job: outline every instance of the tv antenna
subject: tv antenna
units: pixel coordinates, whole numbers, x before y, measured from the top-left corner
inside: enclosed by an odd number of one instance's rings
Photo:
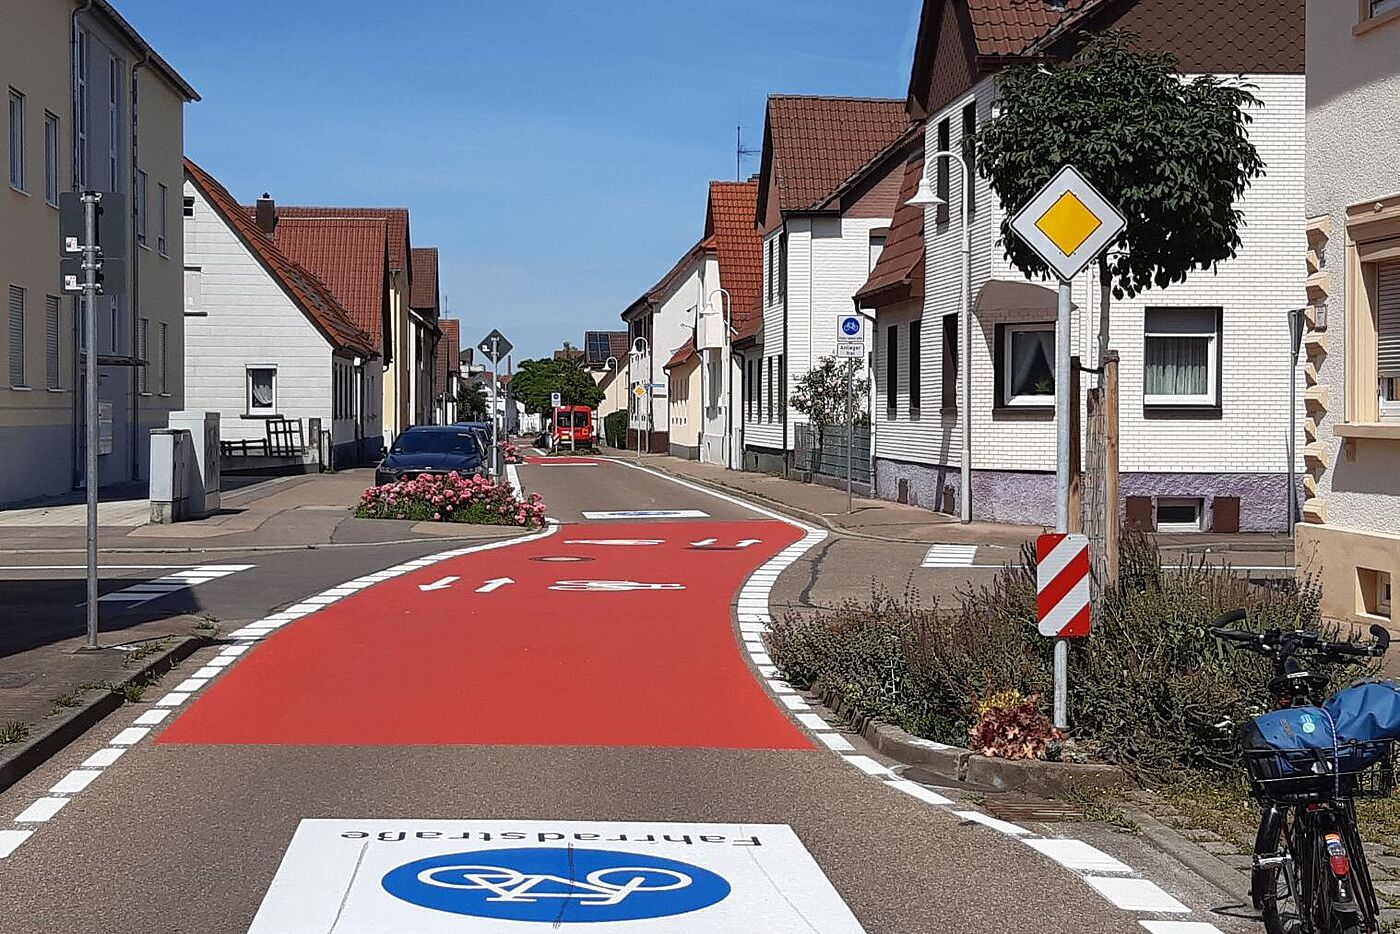
[[[762,154],[760,149],[755,149],[745,148],[742,137],[742,124],[736,127],[736,181],[744,181],[742,166],[743,157]]]

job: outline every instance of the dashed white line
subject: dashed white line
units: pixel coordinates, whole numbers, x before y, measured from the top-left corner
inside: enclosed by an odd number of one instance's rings
[[[1019,825],[993,817],[977,811],[963,811],[959,810],[952,813],[966,821],[981,824],[1001,833],[1013,836],[1029,836],[1032,832]]]
[[[1221,930],[1212,924],[1201,922],[1169,921],[1149,921],[1145,920],[1138,923],[1151,934],[1222,934]]]
[[[1133,871],[1130,867],[1087,843],[1074,839],[1024,839],[1022,842],[1068,868],[1083,872],[1108,873],[1129,873]]]
[[[1124,910],[1133,911],[1171,913],[1189,913],[1190,909],[1151,881],[1145,879],[1086,876],[1085,881],[1114,905]]]
[[[95,752],[82,763],[83,767],[98,768],[104,768],[111,765],[126,752],[126,748],[108,747]]]
[[[62,778],[49,789],[51,794],[74,794],[83,790],[102,773],[98,769],[74,769]]]
[[[109,743],[115,746],[128,746],[133,745],[141,740],[150,732],[150,728],[146,727],[130,727],[117,734]]]
[[[15,818],[15,823],[36,823],[47,822],[66,806],[71,799],[64,797],[42,797],[35,801]]]
[[[0,830],[0,859],[8,858],[34,831],[30,830]]]

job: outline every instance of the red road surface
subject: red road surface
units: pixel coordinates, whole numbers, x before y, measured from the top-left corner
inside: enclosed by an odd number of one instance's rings
[[[729,611],[735,592],[755,568],[801,536],[794,527],[775,521],[572,524],[539,541],[444,561],[370,588],[281,629],[215,682],[158,740],[168,744],[394,745],[423,744],[591,745],[806,749],[812,744],[757,683],[736,643]],[[684,589],[604,592],[550,589],[580,579],[683,585]],[[665,540],[659,545],[567,544],[582,540]],[[461,579],[447,589],[425,592],[418,588],[451,575]],[[484,595],[475,588],[502,576],[516,582]],[[532,558],[582,556],[586,561],[548,562]],[[717,539],[710,548],[693,548],[690,542]],[[742,539],[762,540],[749,548],[733,548]]]

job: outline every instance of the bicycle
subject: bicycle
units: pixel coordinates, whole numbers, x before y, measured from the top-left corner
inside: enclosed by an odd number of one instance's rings
[[[1371,934],[1377,930],[1379,907],[1357,826],[1355,799],[1388,796],[1394,787],[1394,740],[1353,742],[1334,737],[1330,749],[1243,748],[1252,796],[1263,808],[1253,854],[1251,896],[1269,934]],[[1272,660],[1273,676],[1267,684],[1274,711],[1322,703],[1328,686],[1328,676],[1308,670],[1304,662],[1338,663],[1381,657],[1389,646],[1390,634],[1379,625],[1370,626],[1371,644],[1329,641],[1316,632],[1271,629],[1256,631],[1228,628],[1248,617],[1239,609],[1218,618],[1209,629],[1211,635]],[[1324,712],[1327,723],[1314,725],[1305,714],[1303,730],[1310,732],[1332,722]]]

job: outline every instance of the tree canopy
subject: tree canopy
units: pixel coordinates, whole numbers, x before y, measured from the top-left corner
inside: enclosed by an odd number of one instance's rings
[[[604,392],[587,372],[573,362],[562,360],[536,359],[523,361],[514,374],[511,385],[514,398],[524,404],[527,411],[548,414],[551,410],[551,393],[561,392],[563,405],[577,405],[595,407],[603,400]]]
[[[859,375],[861,365],[858,360],[839,360],[828,355],[798,380],[790,401],[792,408],[805,415],[819,427],[845,423],[847,407],[847,377],[849,373],[853,380],[851,393],[854,410],[853,417],[858,424],[863,421],[866,396],[869,390],[869,378]]]
[[[1249,108],[1259,103],[1244,84],[1208,75],[1185,79],[1173,54],[1141,50],[1131,32],[1108,31],[1091,38],[1071,60],[1057,66],[1031,65],[1010,67],[1000,74],[1000,113],[975,133],[976,171],[990,180],[1006,213],[1001,236],[1008,259],[1028,277],[1048,273],[1046,265],[1009,229],[1009,221],[1066,163],[1074,165],[1127,219],[1126,229],[1099,264],[1101,283],[1118,298],[1184,280],[1191,270],[1212,268],[1237,254],[1243,218],[1234,203],[1265,168],[1248,136]]]

